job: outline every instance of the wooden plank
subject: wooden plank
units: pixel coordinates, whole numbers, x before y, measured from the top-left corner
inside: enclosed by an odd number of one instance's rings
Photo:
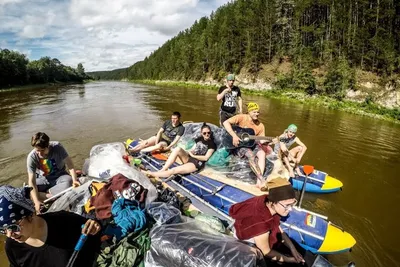
[[[221,182],[226,184],[240,189],[249,193],[258,196],[267,193],[262,191],[254,185],[242,182],[238,180],[228,178],[224,175],[220,174],[211,168],[207,168],[198,173],[205,176],[206,176],[211,179]]]

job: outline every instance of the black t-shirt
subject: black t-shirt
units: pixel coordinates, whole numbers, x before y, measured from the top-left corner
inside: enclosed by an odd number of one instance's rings
[[[24,243],[19,243],[10,238],[7,238],[5,248],[11,267],[65,267],[69,260],[80,237],[82,229],[81,227],[88,219],[76,214],[64,211],[50,213],[39,215],[47,222],[48,232],[48,236],[44,245],[40,247],[33,247]],[[95,256],[95,252],[99,250],[100,244],[100,239],[97,234],[96,236],[89,236],[85,243],[76,260],[74,266],[91,266]]]
[[[210,138],[210,139],[206,141],[202,136],[195,139],[195,143],[196,143],[193,154],[196,155],[203,156],[207,154],[208,149],[212,149],[216,150],[216,145],[214,141]]]
[[[163,136],[164,138],[167,137],[168,141],[172,142],[175,138],[177,135],[182,136],[183,135],[185,130],[184,126],[180,123],[176,126],[174,127],[172,124],[171,120],[166,120],[168,121],[165,121],[162,127],[164,129]]]
[[[221,108],[221,110],[229,113],[234,114],[236,111],[237,104],[236,103],[238,97],[241,97],[241,92],[238,86],[233,86],[230,93],[226,93],[222,99]],[[220,87],[218,94],[219,94],[227,88],[227,86],[224,86]]]

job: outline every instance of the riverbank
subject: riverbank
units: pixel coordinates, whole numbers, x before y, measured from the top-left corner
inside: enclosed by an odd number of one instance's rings
[[[56,86],[59,86],[71,84],[84,84],[89,83],[94,81],[92,80],[85,80],[81,82],[75,82],[77,81],[71,82],[64,82],[48,83],[34,84],[30,84],[18,86],[14,86],[6,88],[0,88],[0,92],[8,91],[27,90],[33,89],[48,88]]]
[[[258,89],[250,89],[240,85],[241,91],[245,94],[257,95],[269,98],[279,99],[287,101],[317,105],[326,107],[330,109],[341,110],[351,113],[375,118],[393,122],[400,123],[400,109],[392,109],[381,106],[374,103],[365,102],[358,102],[347,100],[340,101],[331,97],[320,95],[313,95],[311,96],[302,91],[296,90],[282,90],[266,89],[262,90]],[[169,81],[149,80],[131,80],[130,82],[152,85],[161,86],[185,88],[205,89],[210,90],[217,91],[220,85],[209,85],[196,82]]]

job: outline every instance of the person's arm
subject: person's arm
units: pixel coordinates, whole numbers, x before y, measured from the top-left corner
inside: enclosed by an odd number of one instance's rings
[[[242,109],[243,102],[241,96],[239,96],[238,99],[239,113],[242,114],[243,112],[243,107]]]
[[[66,164],[69,171],[70,176],[71,175],[73,183],[73,186],[76,187],[80,185],[79,181],[78,180],[77,176],[72,159],[68,156],[64,159],[65,164]]]
[[[238,146],[240,139],[234,131],[233,132],[232,124],[237,124],[237,118],[241,115],[237,115],[233,117],[232,117],[225,121],[224,121],[223,125],[226,130],[232,137],[232,142],[234,146]]]
[[[28,184],[32,189],[30,194],[31,194],[32,201],[34,202],[36,211],[39,215],[41,206],[42,203],[39,197],[39,194],[36,182],[36,174],[35,174],[37,167],[37,165],[34,154],[29,154],[27,158],[27,164],[28,180]]]
[[[264,256],[274,261],[281,262],[291,263],[295,263],[297,262],[295,258],[293,257],[288,257],[270,248],[269,243],[269,232],[268,232],[255,237],[254,238],[256,246],[260,249]]]
[[[290,249],[291,252],[293,257],[296,259],[297,263],[305,262],[301,254],[298,252],[293,243],[287,234],[279,227],[279,230],[280,228],[283,243],[286,247]]]
[[[227,87],[228,88],[223,89],[223,87],[221,87],[218,94],[217,95],[217,100],[220,101],[221,101],[226,93],[231,92],[231,88]]]
[[[28,183],[29,187],[32,187],[31,194],[32,201],[34,202],[36,212],[39,214],[40,212],[42,202],[39,197],[39,194],[38,189],[36,184],[36,180],[35,173],[29,172],[28,173]]]
[[[198,155],[194,155],[190,150],[188,153],[189,155],[194,158],[201,161],[206,161],[211,157],[215,150],[216,149],[208,149],[206,154],[202,156]]]
[[[164,128],[160,128],[156,136],[155,145],[158,144],[161,138],[162,133],[164,132]]]
[[[302,147],[302,149],[297,159],[297,163],[299,163],[301,160],[307,149],[306,145],[302,142],[300,140],[297,136],[295,139],[295,142]]]
[[[181,137],[182,136],[177,135],[174,139],[173,142],[169,143],[171,144],[167,146],[164,150],[166,151],[172,149],[170,148],[177,144]]]

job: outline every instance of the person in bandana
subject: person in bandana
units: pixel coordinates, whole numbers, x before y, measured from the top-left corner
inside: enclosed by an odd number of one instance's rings
[[[100,244],[100,239],[98,234],[101,229],[100,224],[95,221],[87,219],[76,214],[63,211],[38,215],[35,214],[34,204],[29,198],[31,188],[27,187],[21,188],[16,188],[9,186],[0,186],[0,234],[6,235],[6,239],[5,250],[11,267],[65,267],[74,250],[75,245],[80,237],[81,233],[90,235],[76,261],[76,266],[90,266],[95,258],[96,252]]]

